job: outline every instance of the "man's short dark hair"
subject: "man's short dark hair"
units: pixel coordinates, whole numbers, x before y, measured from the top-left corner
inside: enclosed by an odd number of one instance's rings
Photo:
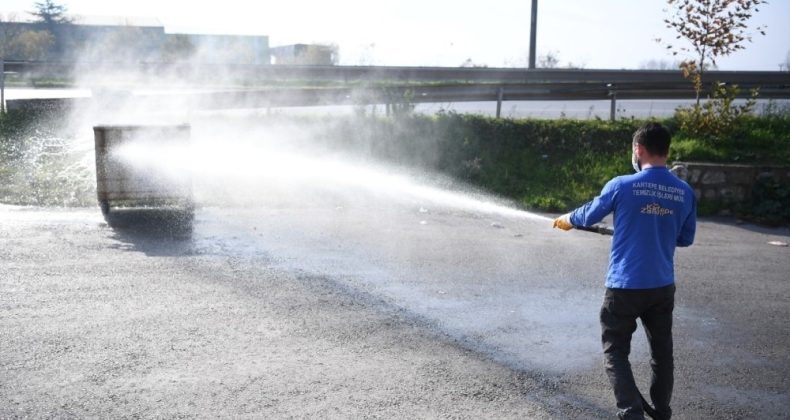
[[[650,155],[661,156],[668,156],[671,139],[671,136],[668,130],[660,124],[655,122],[651,122],[643,125],[634,133],[633,142],[644,146]]]

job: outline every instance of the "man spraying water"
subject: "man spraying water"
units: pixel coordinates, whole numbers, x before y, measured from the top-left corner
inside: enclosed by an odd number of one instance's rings
[[[673,257],[676,246],[686,247],[693,243],[696,226],[696,206],[694,193],[689,185],[672,174],[666,166],[671,137],[668,131],[658,123],[647,123],[634,133],[632,161],[636,174],[616,177],[608,182],[596,198],[571,212],[555,219],[554,227],[567,230],[577,227],[589,227],[599,222],[610,213],[614,213],[614,232],[607,276],[605,296],[600,313],[605,369],[612,386],[621,419],[643,419],[645,411],[654,418],[669,419],[671,415],[670,403],[673,387],[673,361],[672,316],[675,290]],[[629,361],[631,337],[637,326],[636,318],[641,318],[650,346],[652,373],[650,395],[655,409],[646,403],[637,389]]]

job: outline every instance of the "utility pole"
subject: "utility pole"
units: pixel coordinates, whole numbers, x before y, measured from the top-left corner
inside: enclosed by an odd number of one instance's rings
[[[529,58],[529,69],[535,69],[536,59],[536,38],[537,16],[537,0],[532,0],[531,11],[530,43]]]
[[[5,61],[3,57],[0,57],[0,113],[5,113]]]

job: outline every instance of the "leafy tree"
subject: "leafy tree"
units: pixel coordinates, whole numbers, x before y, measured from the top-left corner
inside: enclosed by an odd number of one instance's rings
[[[45,0],[42,2],[36,2],[34,5],[35,11],[31,12],[31,14],[37,17],[37,22],[43,24],[49,28],[57,24],[62,24],[71,23],[71,19],[66,16],[67,8],[65,5],[57,4],[50,0]]]
[[[690,56],[679,64],[684,77],[693,83],[696,99],[695,105],[687,108],[679,107],[676,113],[680,128],[689,134],[712,140],[722,140],[731,137],[744,117],[751,113],[755,105],[757,91],[752,89],[750,97],[745,104],[737,105],[733,102],[740,92],[737,86],[726,86],[719,82],[713,82],[707,102],[703,107],[700,103],[701,97],[704,90],[703,77],[705,71],[715,66],[718,58],[729,55],[745,48],[745,43],[751,41],[751,34],[747,32],[749,21],[766,0],[667,0],[671,16],[664,20],[666,26],[677,33],[676,40],[687,41],[678,45],[667,44],[667,48],[675,55],[680,54]],[[765,36],[765,28],[758,26],[756,30]]]
[[[747,32],[748,22],[761,4],[767,3],[765,0],[667,0],[670,10],[670,17],[664,20],[667,27],[677,32],[676,40],[685,39],[691,46],[666,45],[673,55],[680,53],[690,54],[692,58],[684,60],[681,64],[684,76],[694,83],[697,106],[704,86],[702,82],[704,71],[711,65],[715,66],[717,58],[726,56],[745,48],[744,44],[751,41],[751,35]],[[765,28],[757,26],[756,30],[765,35]]]
[[[6,16],[0,16],[0,56],[8,59],[29,60],[42,60],[46,59],[47,53],[54,43],[54,37],[50,32],[45,30],[39,31],[32,31],[19,24],[15,14],[9,14]]]
[[[50,0],[43,1],[34,3],[35,10],[29,13],[36,17],[34,23],[38,26],[39,30],[48,32],[53,37],[52,41],[43,55],[51,60],[53,57],[62,56],[67,49],[69,41],[68,34],[62,30],[62,26],[71,23],[71,19],[65,15],[67,10],[65,5],[58,4]]]
[[[49,31],[23,31],[16,36],[9,45],[9,56],[24,60],[43,60],[47,58],[47,54],[49,50],[54,43],[54,37]]]

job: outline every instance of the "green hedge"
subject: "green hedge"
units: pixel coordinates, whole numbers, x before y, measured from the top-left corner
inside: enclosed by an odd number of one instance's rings
[[[645,121],[626,119],[613,122],[598,120],[574,120],[502,119],[452,113],[441,113],[435,116],[403,115],[389,118],[372,116],[290,117],[279,115],[249,118],[237,125],[256,124],[295,124],[311,132],[310,141],[391,163],[438,172],[472,185],[518,201],[526,208],[556,212],[568,210],[593,198],[608,180],[615,176],[630,173],[630,146],[632,134]],[[69,179],[72,156],[52,139],[66,137],[64,122],[50,116],[33,113],[15,112],[0,117],[0,201],[22,204],[84,204],[92,200],[90,189],[91,177],[81,173]],[[670,159],[678,160],[751,163],[790,164],[790,113],[760,117],[747,118],[733,138],[715,141],[691,138],[678,130],[674,119],[659,120],[675,132]],[[757,220],[788,223],[787,217],[777,213],[790,207],[787,196],[788,186],[781,184],[758,188],[754,200],[740,211],[741,215]],[[28,153],[49,146],[55,153]],[[717,208],[702,209],[714,213]]]
[[[410,116],[390,119],[380,118],[352,118],[328,124],[330,128],[323,133],[328,141],[339,140],[342,145],[351,150],[362,150],[376,158],[394,163],[434,170],[498,194],[518,200],[526,207],[549,211],[562,211],[587,201],[597,193],[609,178],[630,171],[630,148],[631,136],[641,122],[628,120],[614,122],[566,120],[525,120],[497,119],[480,116],[445,113],[434,117]]]
[[[518,201],[526,208],[548,211],[566,211],[587,201],[596,195],[605,183],[614,176],[631,173],[630,146],[633,132],[646,121],[629,119],[612,122],[599,120],[568,120],[498,119],[474,115],[445,113],[433,117],[421,116],[402,116],[395,118],[356,117],[325,120],[321,124],[330,128],[321,130],[324,140],[386,161],[438,171],[473,185]],[[790,164],[790,117],[785,115],[761,118],[748,118],[741,129],[730,139],[710,140],[690,138],[678,130],[674,119],[659,120],[675,133],[669,160],[779,164]],[[756,190],[754,199],[737,210],[740,216],[761,222],[790,223],[785,216],[777,215],[777,209],[790,208],[785,192],[788,186],[779,185]],[[721,208],[714,205],[701,207],[703,215],[717,213]]]

